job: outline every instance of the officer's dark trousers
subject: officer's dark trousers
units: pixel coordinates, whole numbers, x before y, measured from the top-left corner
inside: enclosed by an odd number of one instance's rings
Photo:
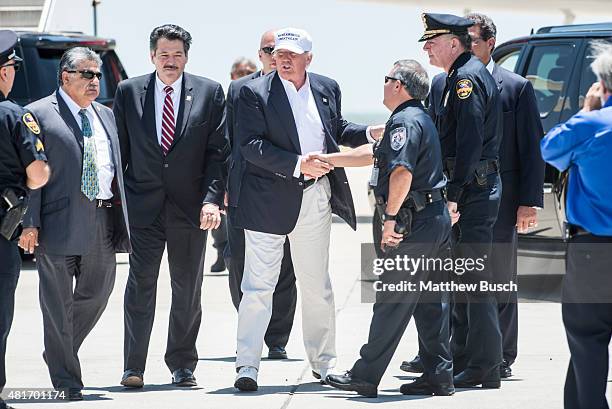
[[[475,376],[486,377],[490,372],[494,377],[502,360],[502,343],[499,325],[497,301],[494,295],[478,291],[474,292],[455,293],[452,317],[452,337],[451,344],[455,374],[467,369]],[[453,256],[457,259],[474,259],[482,258],[489,261],[493,234],[493,227],[497,217],[501,192],[501,183],[497,173],[488,176],[486,185],[480,186],[474,181],[465,187],[458,205],[460,218],[453,228]],[[456,281],[467,284],[478,283],[482,280],[491,280],[491,272],[489,263],[485,263],[487,267],[481,272],[473,270],[460,275],[456,268]]]
[[[608,348],[612,335],[612,277],[610,273],[610,265],[612,261],[612,237],[605,238],[587,235],[574,237],[568,243],[563,294],[562,315],[571,356],[564,389],[564,408],[569,409],[605,409],[609,407],[605,396],[608,372]]]
[[[21,266],[21,261],[16,241],[10,242],[0,235],[0,336],[0,393],[6,383],[5,360],[8,336],[12,324],[14,312],[15,293]]]
[[[63,388],[82,389],[81,368],[78,356],[78,352],[83,342],[98,321],[105,309],[115,281],[116,269],[115,251],[112,242],[112,209],[98,207],[97,212],[96,239],[87,255],[71,256],[36,253],[36,258],[39,277],[39,297],[43,318],[45,350],[44,354],[53,386],[57,389]]]
[[[424,377],[432,384],[452,384],[452,360],[449,343],[449,312],[446,293],[428,293],[428,297],[421,299],[421,294],[418,290],[414,292],[378,292],[367,342],[360,350],[360,357],[351,370],[353,376],[374,384],[378,385],[395,352],[410,319],[414,315],[420,342],[422,346],[421,357],[425,368]],[[415,258],[423,257],[428,258],[444,257],[448,254],[445,250],[449,243],[450,221],[444,201],[429,205],[415,217],[411,235],[403,241],[400,247],[387,253],[392,258],[399,254]],[[379,277],[383,283],[397,283],[405,280],[415,282],[418,289],[419,281],[431,279],[427,270],[420,270],[412,277],[408,271],[395,271],[387,270]]]
[[[151,225],[143,227],[131,226],[131,237],[132,253],[130,257],[130,269],[124,297],[124,318],[125,322],[124,347],[124,369],[145,371],[148,348],[155,314],[157,285],[161,261],[166,245],[167,249],[172,295],[165,361],[171,372],[181,368],[195,370],[198,360],[196,341],[200,326],[202,314],[201,301],[201,290],[203,277],[204,255],[207,233],[190,223],[179,209],[167,199],[163,209]]]
[[[289,240],[287,239],[284,246],[284,255],[282,260],[280,274],[273,296],[272,316],[264,337],[265,344],[270,348],[276,346],[284,348],[288,342],[294,319],[297,297],[296,281],[291,257]],[[228,225],[228,251],[229,285],[232,301],[237,311],[242,297],[241,286],[244,268],[245,250],[244,230],[234,226],[231,222],[231,207],[230,215],[227,219]]]

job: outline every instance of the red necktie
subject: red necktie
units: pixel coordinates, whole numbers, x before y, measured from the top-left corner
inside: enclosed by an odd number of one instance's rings
[[[173,103],[171,96],[173,89],[171,86],[167,86],[163,89],[166,93],[164,103],[162,117],[162,131],[161,144],[164,155],[166,155],[170,149],[174,138],[175,127],[175,123]]]

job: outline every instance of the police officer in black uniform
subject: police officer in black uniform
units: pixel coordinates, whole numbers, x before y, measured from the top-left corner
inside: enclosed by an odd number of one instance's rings
[[[383,138],[376,144],[372,180],[380,214],[384,214],[384,228],[381,245],[389,259],[423,257],[433,259],[448,254],[451,225],[442,190],[446,183],[443,173],[438,133],[433,122],[420,102],[428,95],[429,84],[426,72],[415,60],[402,60],[395,63],[389,75],[385,77],[384,104],[393,112],[386,125]],[[418,395],[450,395],[454,393],[448,329],[449,316],[447,294],[442,292],[431,293],[424,300],[419,283],[433,280],[433,272],[420,268],[415,271],[400,267],[385,269],[375,287],[377,291],[368,340],[360,352],[361,357],[345,375],[327,375],[326,382],[337,389],[353,391],[368,397],[376,397],[379,383],[413,314],[424,350],[425,374],[414,382],[403,385],[400,390],[403,394]],[[361,166],[372,163],[372,146],[363,146],[352,151],[321,156],[335,166]],[[393,290],[385,285],[412,282],[414,287]]]
[[[24,109],[7,99],[13,84],[16,73],[22,60],[14,53],[18,38],[14,32],[7,30],[0,30],[0,393],[6,383],[5,366],[5,357],[8,334],[12,323],[14,308],[14,297],[21,265],[21,260],[17,244],[20,231],[21,220],[25,211],[28,189],[39,188],[45,184],[49,175],[43,145],[40,139],[40,129],[33,116]],[[0,397],[0,409],[9,408]]]
[[[481,61],[470,53],[471,43],[467,28],[474,24],[471,20],[448,14],[422,14],[425,33],[419,41],[425,41],[424,49],[428,54],[432,64],[445,70],[447,77],[439,109],[429,110],[437,113],[434,117],[440,138],[445,171],[449,179],[447,190],[448,207],[453,223],[453,252],[456,259],[471,259],[473,263],[479,260],[486,267],[481,271],[473,270],[455,277],[464,284],[478,284],[476,291],[454,293],[454,299],[451,346],[453,354],[455,376],[454,381],[455,387],[467,387],[500,388],[499,367],[502,361],[501,340],[496,300],[490,291],[481,291],[480,281],[492,282],[491,270],[487,262],[490,258],[493,229],[497,216],[501,194],[501,182],[499,174],[498,155],[502,132],[502,106],[496,82]]]

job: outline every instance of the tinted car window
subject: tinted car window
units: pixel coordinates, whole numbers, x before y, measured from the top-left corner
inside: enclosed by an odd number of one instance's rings
[[[586,49],[581,72],[579,94],[578,99],[578,103],[579,109],[582,109],[584,105],[584,101],[586,94],[594,82],[598,81],[590,66],[591,63],[593,62],[592,49],[589,44]],[[608,39],[607,41],[612,42],[612,39]]]
[[[502,67],[512,72],[515,72],[516,66],[522,49],[517,49],[509,52],[501,57],[497,60],[497,64]]]
[[[566,84],[574,63],[575,48],[573,44],[553,44],[539,45],[533,48],[529,61],[525,77],[531,82],[534,88],[537,100],[541,118],[545,118],[550,116],[553,121],[558,120],[558,115],[550,115],[553,113],[560,113],[563,107]]]

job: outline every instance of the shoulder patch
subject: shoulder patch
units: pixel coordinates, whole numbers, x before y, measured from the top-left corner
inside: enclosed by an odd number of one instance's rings
[[[390,132],[390,145],[393,150],[398,151],[405,145],[406,141],[406,127],[398,127]]]
[[[457,96],[461,99],[466,99],[471,95],[473,88],[473,84],[471,80],[467,79],[463,79],[459,81],[458,81],[456,85],[456,90]]]
[[[23,115],[22,119],[24,123],[33,133],[37,135],[40,134],[40,128],[36,121],[32,115],[31,113],[27,113]]]

